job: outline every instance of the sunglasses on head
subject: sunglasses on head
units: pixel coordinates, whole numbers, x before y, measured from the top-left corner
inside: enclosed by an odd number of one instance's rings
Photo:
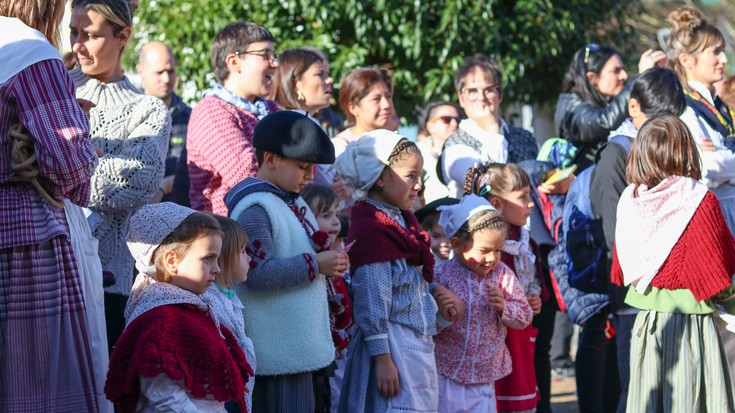
[[[433,123],[437,121],[440,121],[446,125],[450,124],[452,120],[454,120],[458,123],[460,123],[462,119],[461,117],[455,116],[439,116],[429,120],[430,121],[426,123]]]
[[[594,52],[599,51],[601,47],[597,44],[593,43],[589,44],[585,47],[584,64],[587,65],[589,60],[589,56],[590,52]]]

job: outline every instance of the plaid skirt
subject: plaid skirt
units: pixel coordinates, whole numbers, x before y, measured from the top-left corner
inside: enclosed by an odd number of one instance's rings
[[[626,411],[631,413],[708,412],[735,412],[734,389],[726,356],[712,315],[663,313],[643,310],[637,316],[633,329],[631,343],[630,380]]]
[[[98,408],[88,329],[78,270],[69,241],[64,237],[56,237],[44,243],[0,249],[0,411],[8,413],[32,412],[97,412]]]

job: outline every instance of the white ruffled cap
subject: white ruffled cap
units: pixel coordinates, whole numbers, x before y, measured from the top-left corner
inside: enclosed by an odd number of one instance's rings
[[[439,220],[439,224],[443,229],[448,238],[455,236],[460,227],[474,215],[485,210],[496,210],[486,199],[476,195],[470,194],[463,197],[458,204],[452,205],[446,205],[438,207],[437,210],[441,212]]]
[[[346,185],[354,190],[352,198],[357,199],[362,198],[377,180],[384,169],[388,164],[388,158],[398,143],[407,138],[393,131],[379,129],[364,134],[358,139],[349,143],[343,153],[337,157],[333,165],[330,169],[343,178]]]
[[[141,208],[131,217],[129,229],[126,241],[128,248],[136,262],[136,268],[142,273],[155,278],[155,268],[152,261],[154,252],[163,240],[190,215],[197,211],[171,202],[162,202],[162,203],[146,205]]]

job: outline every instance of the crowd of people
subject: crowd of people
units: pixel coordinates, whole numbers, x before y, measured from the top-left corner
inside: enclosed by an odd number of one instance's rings
[[[72,0],[69,58],[62,59],[56,47],[66,1],[7,0],[0,7],[0,157],[0,412],[83,412],[551,412],[551,372],[576,377],[579,412],[735,411],[735,237],[735,79],[725,78],[725,36],[697,10],[686,5],[670,13],[673,29],[664,51],[648,50],[641,55],[636,75],[627,76],[622,55],[609,45],[588,44],[576,50],[563,81],[555,115],[556,138],[545,142],[502,118],[503,73],[496,60],[469,52],[454,79],[457,101],[428,101],[420,116],[418,140],[399,135],[391,73],[376,67],[355,68],[341,80],[337,97],[327,54],[307,45],[276,53],[276,40],[264,25],[234,21],[221,29],[211,43],[210,61],[215,80],[192,109],[178,96],[175,54],[161,41],[142,46],[137,69],[143,89],[136,88],[123,70],[121,55],[132,35],[136,3],[125,0]],[[581,327],[574,364],[557,344],[568,340],[569,320]],[[329,108],[336,97],[340,113]]]

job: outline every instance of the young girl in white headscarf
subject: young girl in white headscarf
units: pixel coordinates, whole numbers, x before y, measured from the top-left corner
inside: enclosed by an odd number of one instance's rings
[[[428,234],[422,231],[416,218],[409,210],[420,189],[423,160],[417,146],[402,136],[386,130],[375,130],[350,143],[334,164],[336,171],[355,192],[353,196],[368,196],[352,206],[348,242],[356,242],[350,252],[356,328],[350,347],[339,406],[339,412],[383,412],[397,410],[436,412],[438,402],[436,369],[432,336],[437,332],[437,310],[441,307],[443,319],[452,321],[463,312],[455,296],[442,287],[433,285],[433,258],[429,245]]]

